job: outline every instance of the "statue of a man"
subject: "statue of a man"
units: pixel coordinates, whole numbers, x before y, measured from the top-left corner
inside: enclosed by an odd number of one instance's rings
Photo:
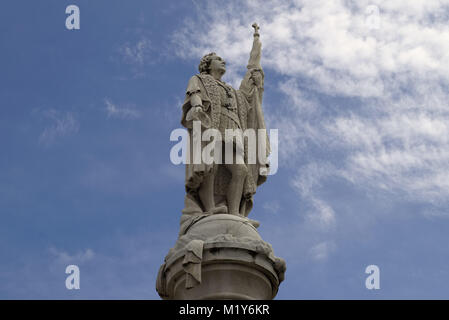
[[[244,131],[248,129],[259,129],[266,129],[261,105],[263,92],[264,73],[260,65],[261,49],[257,24],[253,24],[255,30],[252,48],[246,74],[238,90],[221,80],[226,70],[226,64],[224,60],[214,53],[209,53],[202,58],[199,67],[199,73],[190,79],[187,87],[185,100],[182,107],[182,125],[188,128],[190,140],[190,160],[186,166],[186,191],[185,206],[181,222],[193,216],[218,213],[225,213],[247,217],[253,205],[253,199],[257,186],[265,182],[268,164],[258,158],[255,164],[248,161],[248,146],[247,141],[226,136],[227,129]],[[202,129],[212,128],[220,131],[223,156],[224,160],[229,149],[233,151],[233,163],[194,163],[192,159],[193,151],[193,144],[192,127],[195,120],[201,121]],[[262,145],[264,157],[268,156],[269,150],[268,140],[265,132]]]

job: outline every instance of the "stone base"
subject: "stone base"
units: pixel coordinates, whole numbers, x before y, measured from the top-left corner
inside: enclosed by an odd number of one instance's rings
[[[182,232],[174,248],[171,249],[159,271],[157,283],[157,290],[160,296],[165,299],[273,299],[277,293],[279,285],[284,278],[285,264],[283,259],[275,257],[271,246],[262,240],[255,227],[259,223],[242,217],[226,214],[197,216],[186,219],[181,227]]]

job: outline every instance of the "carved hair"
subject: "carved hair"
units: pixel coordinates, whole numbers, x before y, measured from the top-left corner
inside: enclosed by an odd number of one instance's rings
[[[210,66],[212,59],[213,56],[217,56],[215,52],[210,52],[212,53],[207,54],[202,58],[198,67],[199,72],[202,73],[209,73]]]

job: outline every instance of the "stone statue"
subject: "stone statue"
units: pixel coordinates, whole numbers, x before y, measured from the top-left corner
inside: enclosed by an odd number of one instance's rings
[[[246,74],[238,90],[225,83],[221,79],[226,70],[226,62],[214,53],[209,53],[202,58],[199,67],[199,73],[189,80],[183,105],[181,123],[189,132],[189,154],[187,158],[185,187],[186,186],[185,206],[182,212],[179,235],[175,245],[168,253],[158,273],[156,288],[162,299],[271,299],[275,297],[280,283],[284,278],[286,267],[285,260],[275,256],[271,245],[262,240],[257,231],[258,222],[247,217],[253,206],[253,196],[258,186],[266,181],[268,170],[267,158],[271,149],[266,132],[262,108],[262,100],[264,84],[264,73],[260,64],[261,54],[261,46],[258,24],[253,24],[255,32]],[[210,130],[218,133],[215,137],[214,157],[219,154],[226,156],[231,151],[232,156],[229,162],[209,161],[195,161],[199,137],[200,150],[207,144],[200,138]],[[252,162],[251,157],[254,146],[249,137],[245,140],[245,133],[252,130],[258,130],[256,141],[257,159]],[[228,131],[244,133],[235,137],[227,135]]]
[[[265,132],[263,158],[252,164],[248,162],[248,146],[243,139],[235,139],[226,137],[226,129],[239,129],[243,132],[248,129],[265,129],[265,125],[262,108],[264,73],[260,64],[261,54],[261,43],[259,39],[259,27],[254,23],[255,33],[246,74],[238,90],[236,90],[221,80],[226,70],[226,64],[224,60],[214,53],[209,53],[202,58],[199,67],[199,73],[190,79],[187,87],[185,100],[182,109],[182,125],[189,129],[190,139],[195,138],[192,133],[193,121],[201,121],[202,129],[214,128],[220,132],[222,150],[217,150],[224,154],[229,150],[236,151],[232,163],[213,164],[193,163],[193,140],[191,144],[190,161],[186,168],[186,193],[185,206],[183,213],[190,216],[201,214],[227,213],[246,217],[252,208],[253,204],[253,197],[257,186],[265,182],[268,169],[268,165],[265,160],[269,153],[269,143]]]

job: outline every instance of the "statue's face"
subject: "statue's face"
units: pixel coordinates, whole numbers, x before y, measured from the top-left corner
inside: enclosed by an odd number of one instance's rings
[[[221,57],[217,56],[213,56],[210,65],[210,72],[216,71],[223,72],[223,74],[226,70],[226,64],[224,60]]]

